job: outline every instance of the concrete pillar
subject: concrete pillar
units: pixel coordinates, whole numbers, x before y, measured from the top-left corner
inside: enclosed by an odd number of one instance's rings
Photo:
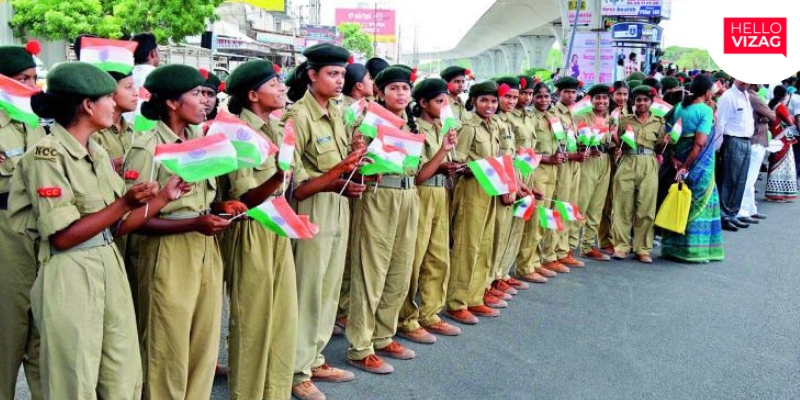
[[[476,77],[481,76],[482,76],[484,68],[483,63],[479,55],[474,57],[470,57],[469,59],[471,64],[471,70]]]
[[[493,48],[494,58],[494,64],[495,68],[494,73],[492,76],[493,77],[503,74],[510,69],[510,64],[509,59],[502,48]]]
[[[561,25],[551,25],[550,30],[555,39],[558,44],[559,48],[563,51],[565,50],[564,47],[564,34],[563,29]]]
[[[504,44],[500,46],[505,56],[508,61],[508,70],[500,72],[502,73],[512,75],[517,75],[521,72],[522,64],[522,58],[524,54],[524,48],[519,44]]]
[[[496,57],[494,51],[490,50],[482,53],[481,58],[484,64],[484,70],[481,76],[481,80],[490,78],[495,75],[496,67]]]
[[[522,37],[519,37],[519,40],[525,50],[528,62],[531,67],[544,68],[551,68],[545,64],[549,55],[549,52],[556,40],[556,38],[552,36],[526,36]]]

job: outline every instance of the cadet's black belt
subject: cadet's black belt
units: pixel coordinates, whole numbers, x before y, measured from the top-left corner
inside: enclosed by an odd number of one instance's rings
[[[445,187],[447,182],[447,178],[445,175],[441,174],[437,174],[435,175],[429,179],[421,183],[420,186],[439,187]]]
[[[746,140],[748,141],[752,138],[750,137],[742,137],[730,135],[724,135],[725,138],[730,138],[742,140]]]
[[[623,154],[630,155],[654,155],[655,153],[653,149],[650,149],[641,147],[637,147],[637,149],[626,149]]]
[[[6,193],[0,193],[0,210],[7,210],[8,206],[9,192],[4,192]]]
[[[415,188],[414,177],[401,176],[397,175],[383,175],[380,182],[372,182],[371,184],[378,187],[404,190],[409,189]]]
[[[587,147],[583,146],[579,147],[579,152],[583,152],[589,149],[589,151],[596,149],[601,152],[604,153],[608,151],[608,145],[604,144],[600,145],[594,145]]]
[[[63,251],[57,251],[51,247],[51,254],[56,254],[56,253],[73,251],[84,250],[111,245],[114,241],[114,237],[109,229],[105,229],[100,233],[84,242]]]

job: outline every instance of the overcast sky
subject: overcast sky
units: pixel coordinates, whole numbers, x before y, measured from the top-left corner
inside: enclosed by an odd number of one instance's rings
[[[496,0],[377,0],[378,7],[397,10],[398,25],[400,30],[402,51],[406,53],[413,49],[415,25],[418,26],[419,50],[424,51],[448,50],[456,46],[460,40],[491,5]],[[681,17],[685,20],[691,9],[691,1],[703,1],[701,0],[673,0],[672,20],[660,23],[664,30],[664,47],[675,46],[698,47],[696,34],[690,29],[681,29]],[[321,22],[326,25],[334,25],[334,8],[342,8],[357,7],[360,3],[374,9],[376,1],[340,0],[321,0],[322,5]],[[307,3],[308,0],[295,0],[294,7]],[[530,0],[534,1],[559,1],[557,0]]]

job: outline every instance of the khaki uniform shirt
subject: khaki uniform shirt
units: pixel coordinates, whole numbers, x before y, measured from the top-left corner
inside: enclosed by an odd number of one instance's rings
[[[540,154],[549,156],[555,154],[558,148],[558,144],[554,136],[549,119],[555,116],[551,111],[541,112],[535,109],[532,114],[534,130],[535,128],[536,136],[535,151]]]
[[[572,131],[573,135],[572,139],[576,139],[575,134],[576,136],[576,121],[570,110],[567,106],[560,102],[559,102],[551,109],[553,113],[561,119],[566,134],[569,136],[570,128]]]
[[[456,149],[457,161],[462,162],[473,161],[483,159],[489,157],[497,157],[501,155],[500,142],[501,129],[498,122],[495,118],[490,118],[487,122],[475,114],[471,114],[463,124],[458,133],[458,143]]]
[[[92,135],[91,139],[95,141],[103,147],[107,152],[112,160],[115,160],[124,157],[126,152],[130,149],[132,144],[134,135],[133,126],[129,124],[123,119],[122,124],[122,132],[118,131],[116,126],[112,126],[107,129],[102,130]]]
[[[500,150],[501,155],[514,154],[516,150],[516,139],[513,126],[510,123],[508,113],[499,113],[492,118],[496,119],[500,128]]]
[[[599,117],[593,112],[582,115],[578,117],[576,122],[579,124],[584,123],[593,128],[599,126],[603,126],[610,129],[606,133],[601,142],[601,144],[608,145],[612,143],[611,136],[611,130],[612,120],[610,114],[604,117]]]
[[[228,174],[227,177],[230,183],[230,188],[229,192],[225,194],[226,199],[232,199],[237,200],[249,191],[259,186],[268,180],[278,172],[275,156],[267,158],[260,166],[252,168],[241,168]],[[273,120],[265,121],[249,110],[244,109],[239,117],[265,138],[274,143],[279,147],[282,140],[282,131],[278,122]]]
[[[626,116],[621,119],[619,130],[619,135],[622,136],[626,131],[629,126],[633,127],[635,135],[635,141],[638,147],[654,150],[659,141],[662,141],[665,134],[664,119],[651,114],[643,125],[635,115]]]
[[[512,127],[515,138],[516,148],[534,148],[537,140],[536,135],[533,117],[532,113],[518,108],[507,114],[508,122]]]
[[[437,120],[432,124],[420,118],[416,119],[419,134],[424,134],[426,138],[421,157],[420,167],[421,166],[429,162],[441,148],[446,137],[440,133],[441,129],[441,123]],[[448,162],[452,158],[450,151],[441,162]]]
[[[447,95],[454,115],[457,120],[462,122],[466,120],[471,115],[466,109],[465,105],[461,98],[457,96],[452,96],[449,92]]]
[[[4,110],[0,110],[0,153],[4,154],[6,158],[5,162],[0,163],[0,194],[9,192],[11,179],[14,170],[17,163],[25,152],[32,147],[40,139],[45,136],[45,130],[40,126],[34,128],[23,123],[12,120]]]

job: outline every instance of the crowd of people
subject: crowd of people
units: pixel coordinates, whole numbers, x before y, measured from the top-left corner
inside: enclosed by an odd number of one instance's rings
[[[0,109],[0,318],[5,326],[0,332],[0,399],[13,398],[18,369],[23,365],[33,399],[209,399],[217,360],[223,295],[230,300],[228,383],[232,399],[326,399],[314,382],[348,382],[355,374],[329,365],[322,352],[334,334],[344,334],[350,346],[345,357],[352,367],[379,375],[394,372],[386,358],[410,361],[417,354],[395,338],[431,345],[441,336],[456,336],[482,318],[498,317],[518,292],[586,265],[582,259],[604,262],[631,258],[650,264],[658,232],[662,258],[699,264],[724,259],[722,229],[737,231],[766,218],[756,207],[755,184],[769,149],[766,200],[788,202],[797,196],[797,168],[794,148],[800,105],[790,80],[770,87],[767,101],[760,86],[739,81],[720,71],[688,74],[669,69],[660,80],[634,71],[625,80],[586,87],[572,76],[560,77],[552,86],[531,76],[504,76],[470,85],[467,103],[460,99],[468,69],[449,65],[438,77],[416,81],[416,70],[375,58],[358,65],[345,48],[325,43],[304,50],[305,62],[284,74],[268,60],[248,61],[235,69],[225,83],[209,72],[182,65],[161,65],[153,34],[135,35],[131,69],[88,59],[81,36],[74,43],[79,62],[63,63],[48,73],[45,92],[36,92],[32,46],[0,46],[0,101],[30,90],[30,108],[50,125],[26,119],[20,101]],[[290,120],[295,137],[292,161],[267,158],[263,163],[190,184],[155,159],[157,148],[198,139],[222,111],[236,116],[269,142],[280,144]],[[419,164],[391,173],[362,175],[370,142],[370,103],[402,122],[400,129],[425,138]],[[280,196],[320,228],[312,239],[292,240],[241,214]],[[541,158],[532,173],[514,172],[514,189],[499,195],[489,193],[468,163],[523,153]],[[693,191],[685,235],[654,228],[656,212],[670,185],[680,180]],[[532,219],[520,218],[515,208],[526,198],[538,211]],[[219,104],[218,93],[228,94],[227,104]],[[588,128],[592,141],[579,138]],[[452,117],[458,124],[443,129]]]

